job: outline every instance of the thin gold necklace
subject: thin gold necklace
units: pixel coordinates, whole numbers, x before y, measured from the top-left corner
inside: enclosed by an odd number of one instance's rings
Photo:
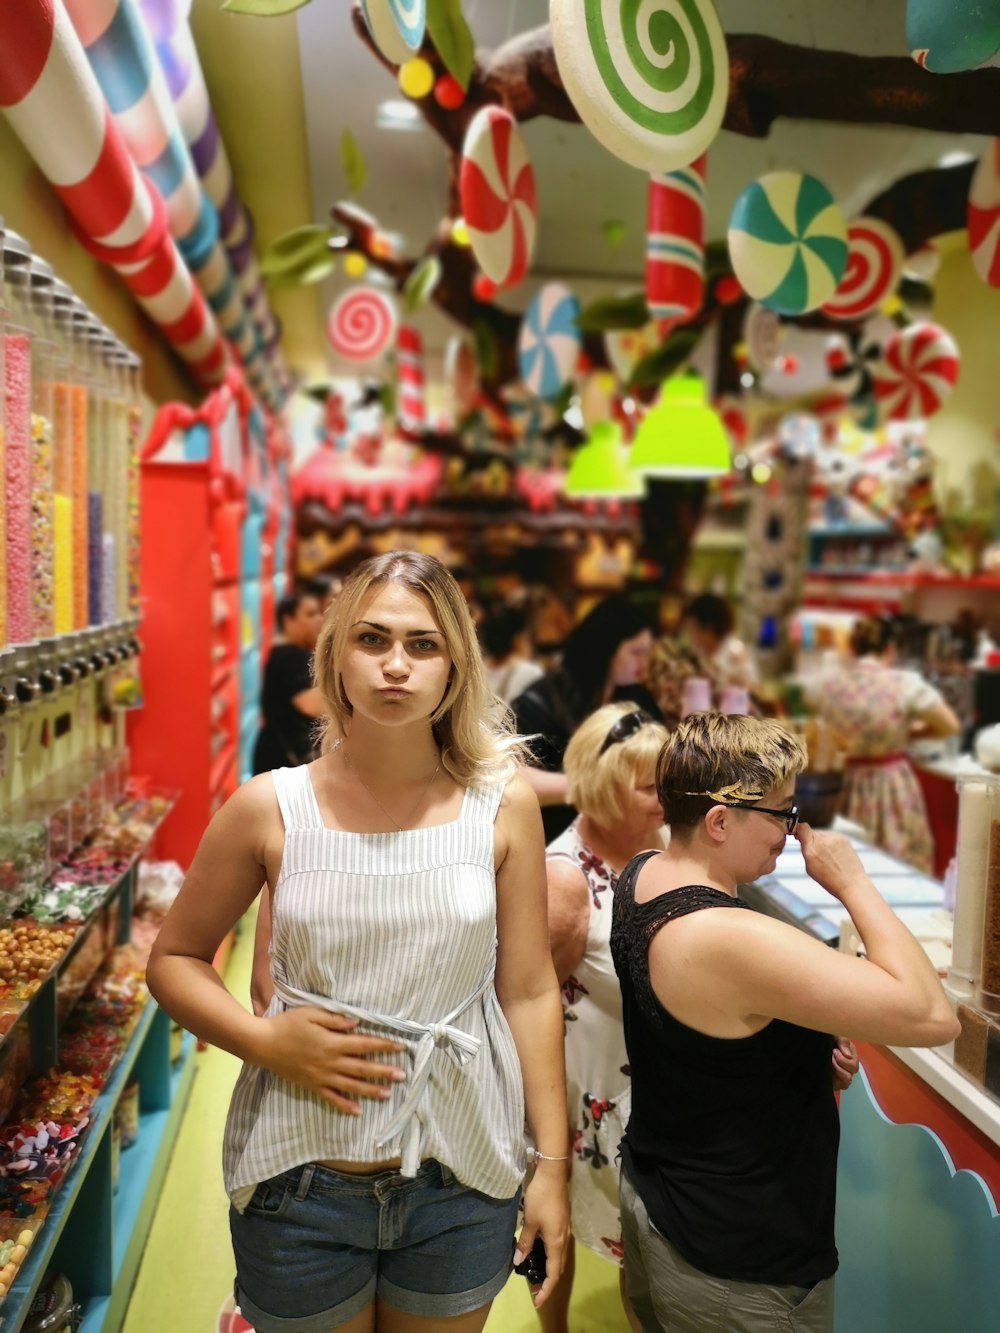
[[[407,831],[407,825],[411,823],[425,800],[430,788],[440,771],[440,759],[406,819],[406,823],[402,824],[385,808],[351,762],[342,740],[338,740],[334,748],[340,750],[346,767],[351,774],[356,777],[368,795],[384,816],[395,826],[398,831]]]

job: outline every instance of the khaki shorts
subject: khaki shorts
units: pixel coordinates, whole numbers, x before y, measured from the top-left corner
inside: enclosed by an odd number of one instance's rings
[[[623,1166],[621,1174],[620,1196],[625,1258],[625,1279],[629,1299],[645,1333],[832,1333],[834,1281],[832,1277],[809,1288],[748,1283],[713,1277],[691,1266],[654,1227]]]

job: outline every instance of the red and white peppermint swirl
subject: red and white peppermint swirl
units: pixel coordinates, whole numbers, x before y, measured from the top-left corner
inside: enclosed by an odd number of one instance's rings
[[[479,111],[470,123],[464,140],[459,183],[462,206],[473,252],[484,273],[499,287],[512,287],[523,278],[531,261],[537,225],[537,206],[534,175],[525,145],[514,119],[503,107],[489,106]]]
[[[848,224],[848,254],[845,273],[832,298],[822,306],[822,310],[835,319],[852,320],[862,318],[875,311],[885,299],[893,294],[901,276],[904,257],[903,245],[896,231],[880,219],[873,217],[861,217]]]
[[[326,327],[327,338],[332,348],[344,359],[362,362],[377,358],[388,348],[394,337],[397,321],[396,309],[391,299],[384,293],[372,288],[361,287],[348,290],[336,301],[328,316]]]
[[[872,374],[874,392],[882,415],[887,419],[897,421],[926,418],[938,411],[956,383],[959,369],[959,355],[957,346],[951,336],[941,327],[928,321],[911,325],[894,335],[885,346],[883,357]]]

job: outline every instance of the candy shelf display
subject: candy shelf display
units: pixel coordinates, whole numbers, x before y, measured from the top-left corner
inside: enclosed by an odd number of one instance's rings
[[[261,660],[270,641],[275,599],[283,593],[289,560],[290,519],[286,472],[288,445],[275,424],[262,413],[236,370],[196,411],[174,404],[160,410],[142,451],[141,484],[144,535],[141,570],[144,604],[143,709],[129,717],[128,737],[135,767],[160,785],[181,791],[177,808],[160,840],[160,854],[187,867],[210,816],[248,775],[257,722]]]
[[[173,1052],[169,1020],[152,1004],[144,983],[145,952],[128,943],[137,863],[171,807],[171,796],[128,793],[109,808],[105,803],[117,776],[109,769],[94,775],[68,816],[57,808],[33,819],[46,830],[50,876],[21,903],[20,913],[0,929],[0,1330],[20,1329],[34,1296],[52,1266],[67,1275],[84,1307],[83,1329],[108,1331],[119,1328],[194,1069],[192,1039],[185,1037]],[[121,1092],[133,1081],[138,1084],[138,1125],[116,1193],[112,1176],[112,1137]],[[104,814],[82,845],[71,846],[64,827],[84,828],[99,808]],[[7,850],[18,827],[8,822],[0,831],[0,842]]]

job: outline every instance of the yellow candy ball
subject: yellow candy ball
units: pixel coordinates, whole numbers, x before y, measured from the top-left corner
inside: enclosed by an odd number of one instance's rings
[[[343,263],[344,270],[347,275],[352,278],[360,278],[364,276],[367,271],[368,265],[366,258],[362,255],[356,252],[351,252],[345,256]]]
[[[764,484],[769,481],[772,475],[771,467],[764,463],[756,463],[751,470],[751,476],[754,482],[758,484]]]
[[[419,100],[425,97],[432,91],[435,81],[433,67],[421,57],[416,57],[399,66],[398,83],[401,91],[408,97],[414,100]]]
[[[460,217],[454,220],[451,230],[451,237],[454,243],[459,246],[465,247],[469,246],[471,242],[468,227],[464,218]]]

